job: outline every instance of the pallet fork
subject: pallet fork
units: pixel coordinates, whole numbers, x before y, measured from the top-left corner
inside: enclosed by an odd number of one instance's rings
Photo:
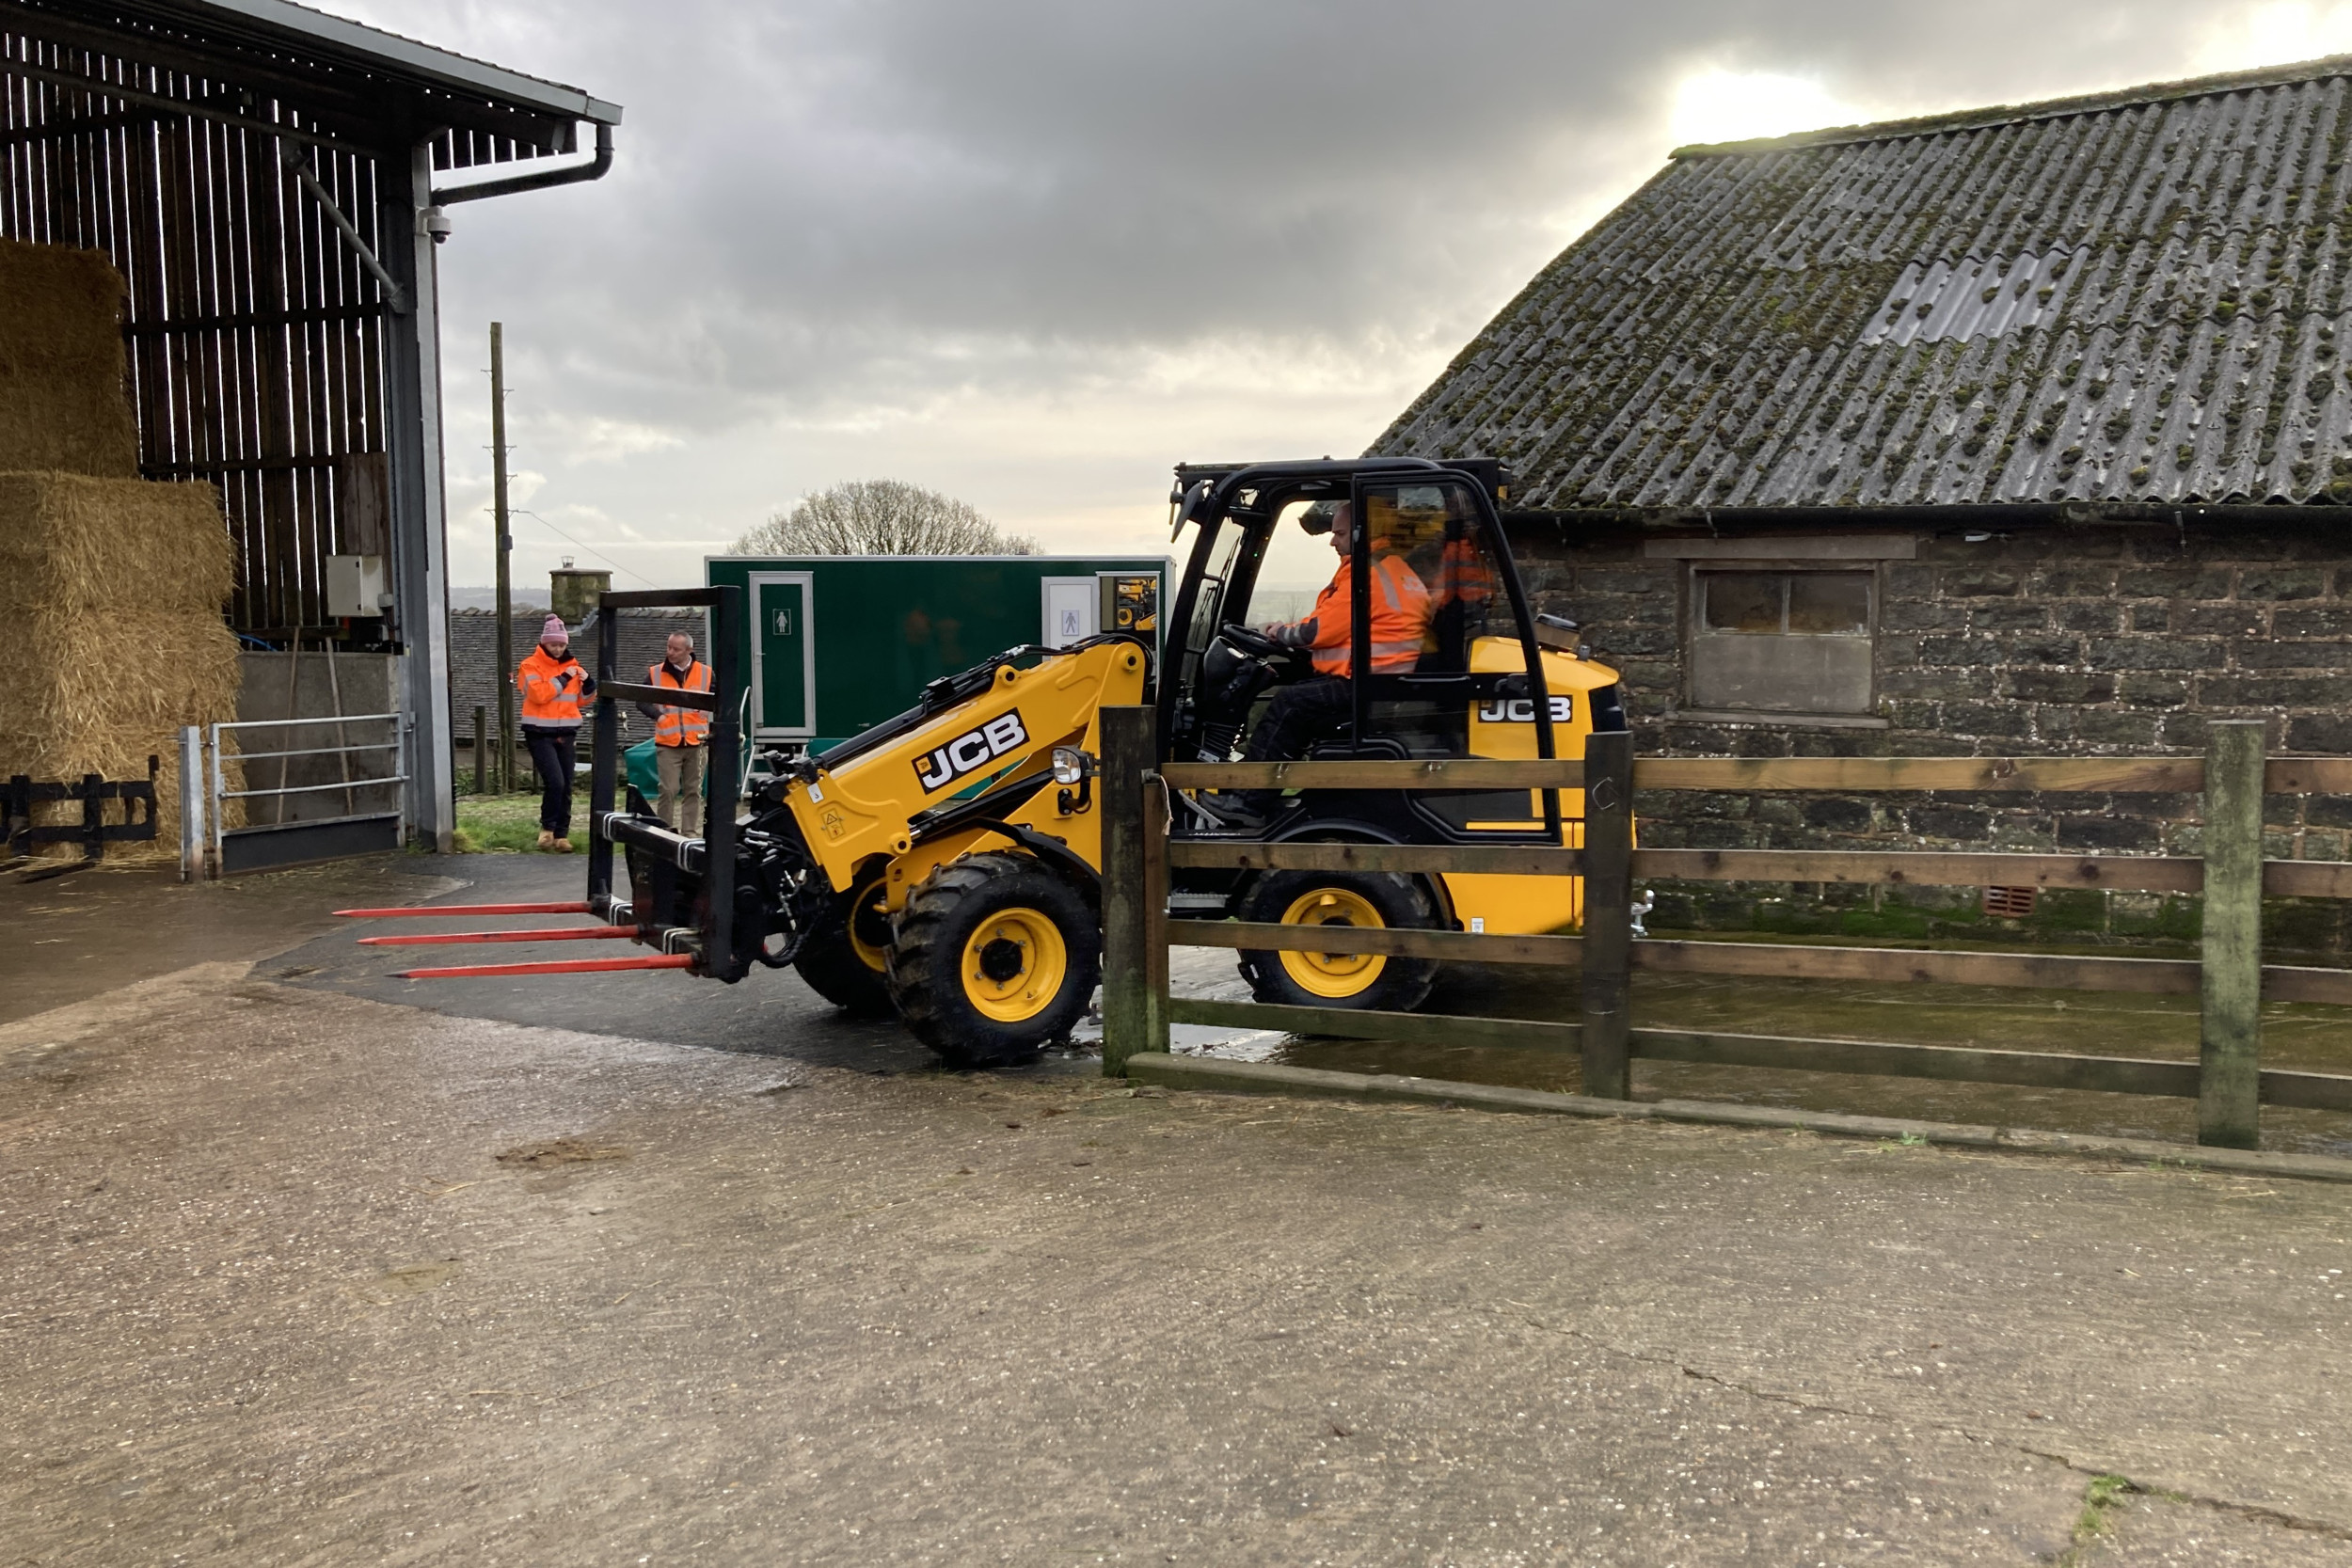
[[[387,946],[627,940],[659,950],[657,955],[428,967],[397,972],[396,978],[470,978],[675,969],[733,982],[745,974],[766,931],[739,886],[739,832],[736,819],[743,740],[739,717],[746,687],[734,631],[742,619],[742,589],[724,585],[696,590],[608,593],[600,595],[596,660],[596,695],[591,757],[586,898],[579,902],[483,904],[343,910],[336,913],[353,918],[577,913],[594,915],[601,925],[368,937],[361,943]],[[632,789],[621,805],[619,731],[624,701],[700,708],[710,713],[703,837],[688,838],[664,825]],[[699,607],[709,611],[712,692],[700,694],[618,679],[618,610]],[[612,892],[615,845],[630,859],[631,896],[620,898]]]

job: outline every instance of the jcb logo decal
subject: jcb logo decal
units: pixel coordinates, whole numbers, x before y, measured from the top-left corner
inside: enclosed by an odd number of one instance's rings
[[[914,765],[920,785],[927,792],[935,791],[980,768],[1026,743],[1028,736],[1016,710],[959,736],[917,759]]]
[[[1486,723],[1531,723],[1534,721],[1533,699],[1497,700],[1483,701],[1478,707],[1477,719]],[[1549,695],[1549,703],[1551,721],[1555,724],[1569,724],[1572,715],[1572,700],[1567,694]]]

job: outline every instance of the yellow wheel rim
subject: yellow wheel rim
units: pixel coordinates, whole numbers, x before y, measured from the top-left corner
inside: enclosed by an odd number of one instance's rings
[[[968,940],[961,954],[961,973],[966,998],[985,1018],[1015,1024],[1034,1017],[1051,1006],[1068,974],[1068,950],[1053,920],[1035,909],[1020,907],[1000,911],[987,918]]]
[[[1375,983],[1385,968],[1387,958],[1376,955],[1337,954],[1283,950],[1279,955],[1283,969],[1293,981],[1314,996],[1337,999],[1357,996]],[[1315,889],[1295,899],[1283,913],[1282,925],[1328,925],[1366,928],[1386,928],[1378,910],[1363,895],[1343,887]]]
[[[879,974],[886,972],[889,929],[883,884],[879,878],[855,891],[851,900],[848,927],[849,942],[855,955],[868,969]],[[879,944],[867,940],[867,931],[860,930],[863,926],[884,939]]]

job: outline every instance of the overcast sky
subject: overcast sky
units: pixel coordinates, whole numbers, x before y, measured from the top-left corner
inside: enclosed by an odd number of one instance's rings
[[[2059,95],[2352,51],[2352,5],[2196,0],[1981,0],[1968,7],[1845,0],[322,0],[329,9],[623,103],[614,170],[599,182],[460,206],[440,258],[453,582],[489,581],[486,324],[505,323],[516,506],[517,582],[540,581],[562,555],[617,567],[616,587],[700,582],[702,558],[802,495],[846,479],[895,477],[953,493],[1056,550],[1159,550],[1173,462],[1359,451],[1530,275],[1659,168],[1671,146]]]

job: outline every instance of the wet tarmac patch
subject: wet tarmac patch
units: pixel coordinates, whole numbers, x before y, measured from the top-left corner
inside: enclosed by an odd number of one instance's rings
[[[618,1147],[593,1144],[585,1140],[567,1136],[524,1144],[495,1155],[498,1164],[523,1168],[543,1169],[573,1164],[629,1158],[629,1150]]]
[[[454,1259],[397,1266],[355,1288],[355,1293],[373,1305],[388,1305],[430,1291],[448,1282],[458,1271]]]

